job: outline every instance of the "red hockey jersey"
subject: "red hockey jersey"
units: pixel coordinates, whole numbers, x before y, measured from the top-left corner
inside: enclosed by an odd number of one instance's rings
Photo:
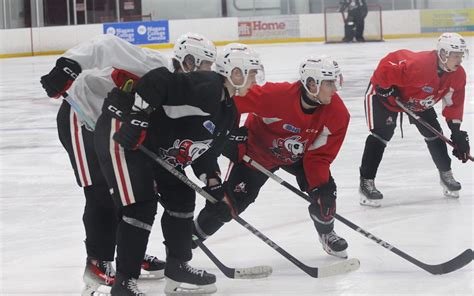
[[[233,97],[239,113],[250,113],[245,123],[249,130],[248,155],[268,169],[283,165],[291,165],[302,158],[305,173],[310,189],[326,183],[329,179],[329,168],[341,147],[347,130],[350,117],[349,113],[341,99],[337,94],[333,95],[331,104],[319,106],[312,115],[304,113],[301,106],[301,84],[299,81],[294,83],[267,83],[263,86],[255,86],[243,97]]]
[[[400,93],[402,102],[411,110],[417,112],[423,111],[430,108],[439,101],[443,99],[443,116],[448,120],[457,120],[462,121],[463,113],[466,78],[466,74],[462,66],[459,66],[456,71],[442,74],[440,78],[438,75],[438,57],[436,51],[430,51],[414,52],[407,50],[399,50],[389,54],[381,60],[371,79],[372,86],[378,85],[383,88],[388,88],[393,85],[397,87]],[[395,104],[393,96],[388,99],[389,104],[385,103],[386,107],[391,110],[397,112],[403,111]]]

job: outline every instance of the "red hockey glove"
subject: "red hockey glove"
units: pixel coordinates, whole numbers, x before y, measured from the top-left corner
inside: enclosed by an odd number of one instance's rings
[[[40,81],[48,96],[52,98],[58,98],[66,92],[77,77],[82,71],[81,67],[76,61],[66,58],[62,57],[57,60],[56,65],[47,75],[42,76]]]
[[[309,210],[312,216],[318,220],[323,223],[331,222],[334,218],[336,210],[337,187],[331,175],[327,183],[315,188],[308,193],[313,200],[313,201],[309,207]]]
[[[224,147],[222,154],[230,160],[235,163],[241,162],[243,158],[247,151],[248,130],[246,126],[242,126],[231,133],[227,142]]]
[[[128,115],[118,131],[113,135],[113,139],[126,149],[129,150],[136,150],[142,144],[145,139],[148,125],[148,114],[142,110],[138,112],[133,112]]]

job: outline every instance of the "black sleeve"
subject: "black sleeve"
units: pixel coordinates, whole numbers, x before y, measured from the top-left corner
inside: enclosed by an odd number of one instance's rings
[[[453,134],[454,133],[459,132],[460,130],[461,123],[458,123],[451,120],[447,121],[447,124]]]
[[[155,109],[165,103],[168,97],[169,89],[173,88],[175,84],[175,78],[173,74],[165,67],[162,67],[152,70],[143,76],[137,83],[135,90],[142,98],[146,102]]]

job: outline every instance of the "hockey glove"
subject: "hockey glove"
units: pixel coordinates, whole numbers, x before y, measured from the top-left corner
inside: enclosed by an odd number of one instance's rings
[[[465,163],[469,160],[470,152],[469,138],[467,133],[468,132],[460,130],[456,130],[458,131],[453,131],[451,135],[451,139],[453,142],[455,147],[452,152],[455,157],[456,157],[464,163]]]
[[[52,98],[58,98],[66,92],[77,77],[82,71],[81,67],[76,61],[66,58],[62,57],[57,60],[56,65],[47,75],[42,76],[40,81],[48,96]]]
[[[336,210],[337,187],[331,175],[328,182],[320,186],[315,188],[308,193],[313,200],[309,208],[310,213],[315,216],[316,219],[323,223],[331,222],[334,218]]]
[[[111,115],[110,116],[123,121],[124,119],[131,111],[135,98],[134,94],[129,93],[121,90],[117,88],[113,88],[111,92],[108,93],[106,99],[105,97],[104,103],[102,107],[102,113]]]
[[[247,151],[248,130],[246,126],[242,126],[231,133],[227,142],[224,147],[222,154],[230,160],[235,163],[241,162],[243,158]]]
[[[398,90],[397,87],[392,85],[391,87],[384,89],[386,88],[382,88],[378,85],[376,85],[376,93],[377,95],[385,98],[392,97],[399,97],[399,95],[400,95]]]
[[[126,118],[118,131],[113,135],[113,139],[117,142],[123,147],[128,150],[136,150],[142,144],[145,139],[148,125],[148,114],[142,110],[138,112],[133,112],[127,115]]]
[[[215,213],[218,218],[222,223],[228,222],[234,217],[238,215],[237,210],[235,206],[235,199],[231,195],[227,194],[225,189],[226,183],[223,184],[220,184],[209,186],[202,187],[204,188],[202,189],[215,198],[218,201],[215,203],[208,203],[208,207]]]

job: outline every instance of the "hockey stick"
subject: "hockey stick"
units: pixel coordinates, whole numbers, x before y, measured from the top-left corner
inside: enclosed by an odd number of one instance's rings
[[[456,257],[446,262],[440,264],[432,265],[424,263],[414,258],[388,243],[377,237],[348,220],[336,213],[334,217],[347,226],[366,237],[415,265],[427,271],[432,274],[445,274],[459,269],[470,263],[473,259],[473,253],[472,249],[467,249]],[[258,163],[246,155],[244,155],[243,160],[270,178],[274,180],[290,190],[294,193],[308,201],[311,202],[310,198],[307,194],[285,181],[281,178],[268,170]]]
[[[271,266],[265,266],[265,265],[246,268],[231,268],[224,265],[204,244],[195,234],[191,237],[196,244],[211,260],[219,269],[223,274],[229,278],[236,279],[247,279],[266,278],[272,274],[272,270]]]
[[[454,143],[440,132],[429,124],[424,119],[417,115],[409,109],[398,99],[394,100],[398,106],[403,109],[405,113],[406,113],[411,117],[420,123],[434,134],[443,141],[445,142],[454,148],[456,148]],[[469,160],[474,161],[474,159],[470,154],[468,157]]]
[[[270,239],[239,216],[234,217],[235,222],[236,221],[263,241],[294,264],[299,268],[312,277],[317,278],[332,276],[357,270],[360,266],[359,260],[353,258],[327,266],[321,267],[311,267],[304,264],[283,249]],[[215,198],[189,179],[187,176],[177,170],[176,168],[157,156],[156,154],[140,144],[139,148],[140,150],[159,164],[169,172],[188,186],[212,203],[218,202]]]
[[[70,97],[69,97],[68,93],[64,93],[62,96],[73,109],[82,120],[84,120],[85,123],[88,130],[93,131],[95,128],[95,122],[85,114],[78,104]]]

